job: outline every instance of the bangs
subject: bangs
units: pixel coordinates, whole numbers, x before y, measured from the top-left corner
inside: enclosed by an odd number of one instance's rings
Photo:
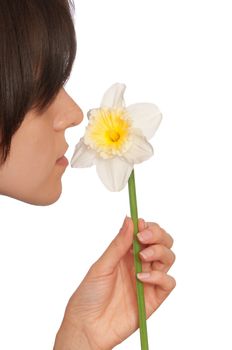
[[[0,0],[0,164],[2,159],[4,162],[10,150],[11,138],[20,126],[26,114],[30,109],[35,108],[40,111],[46,108],[52,102],[59,91],[66,82],[69,77],[76,54],[76,42],[75,31],[73,21],[74,3],[70,0]]]
[[[76,44],[75,31],[70,12],[74,5],[71,1],[53,0],[44,1],[38,0],[39,6],[31,11],[31,21],[28,25],[27,31],[29,35],[29,52],[24,57],[24,61],[28,59],[28,66],[30,66],[31,83],[33,93],[31,98],[30,105],[40,110],[44,109],[52,102],[56,95],[69,78],[76,53]],[[28,75],[28,68],[25,69],[24,76]]]

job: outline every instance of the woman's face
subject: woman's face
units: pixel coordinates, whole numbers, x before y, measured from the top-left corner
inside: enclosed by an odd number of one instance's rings
[[[61,178],[68,164],[67,160],[63,156],[67,150],[68,146],[65,140],[64,134],[66,129],[72,126],[79,124],[83,118],[83,114],[80,108],[70,97],[63,88],[61,89],[56,98],[46,111],[39,115],[33,110],[29,111],[20,127],[14,135],[12,140],[10,153],[6,161],[0,169],[0,194],[12,197],[22,201],[37,205],[46,205],[54,203],[60,196],[62,189]]]

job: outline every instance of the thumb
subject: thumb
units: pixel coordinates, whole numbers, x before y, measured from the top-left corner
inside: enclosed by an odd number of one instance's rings
[[[130,217],[126,217],[123,223],[123,225],[118,234],[110,244],[106,250],[103,254],[95,264],[95,272],[97,268],[98,273],[112,273],[115,268],[120,261],[129,250],[133,242],[133,222]]]

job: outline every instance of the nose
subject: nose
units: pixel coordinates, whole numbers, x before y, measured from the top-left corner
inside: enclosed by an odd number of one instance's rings
[[[70,127],[76,126],[76,125],[80,124],[83,119],[83,113],[81,109],[76,103],[63,88],[61,90],[58,95],[56,101],[55,101],[57,105],[57,113],[55,117],[53,125],[55,130],[57,131],[64,130]]]

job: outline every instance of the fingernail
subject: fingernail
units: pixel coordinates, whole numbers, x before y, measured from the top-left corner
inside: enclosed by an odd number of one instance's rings
[[[146,280],[150,278],[151,274],[149,272],[146,272],[142,273],[137,273],[137,277],[141,280]]]
[[[145,260],[150,258],[153,257],[154,253],[152,249],[148,248],[144,250],[139,253]]]
[[[148,228],[148,223],[146,222],[144,222],[144,228]]]
[[[142,242],[145,242],[152,238],[152,232],[149,230],[145,230],[137,234],[138,239]]]
[[[123,225],[123,226],[121,227],[126,228],[128,224],[128,216],[126,216],[124,220]]]

